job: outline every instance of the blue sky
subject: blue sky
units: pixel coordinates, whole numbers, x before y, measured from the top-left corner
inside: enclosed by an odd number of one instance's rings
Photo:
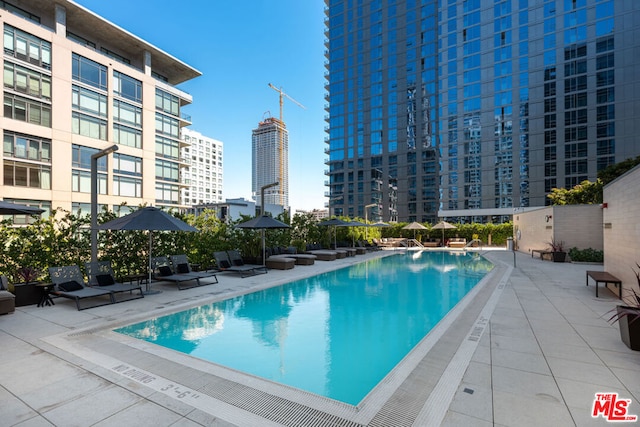
[[[224,198],[251,197],[251,132],[265,116],[279,116],[279,94],[267,85],[271,82],[307,108],[303,109],[285,98],[283,117],[289,130],[289,183],[290,203],[293,209],[323,208],[325,200],[324,123],[324,2],[320,0],[182,0],[74,0],[79,4],[161,49],[202,72],[202,76],[177,87],[193,96],[193,103],[182,110],[193,118],[191,128],[224,143]]]

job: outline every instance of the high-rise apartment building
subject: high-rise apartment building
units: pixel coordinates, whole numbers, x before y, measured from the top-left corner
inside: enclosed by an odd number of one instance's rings
[[[72,1],[21,0],[0,2],[0,20],[4,33],[3,79],[4,113],[0,120],[4,143],[2,156],[3,180],[0,184],[0,194],[3,199],[38,206],[48,211],[56,207],[90,213],[91,155],[116,144],[119,150],[98,160],[98,204],[117,209],[122,202],[134,207],[144,202],[151,205],[181,207],[179,171],[183,164],[180,158],[180,129],[191,123],[181,113],[181,108],[193,102],[190,95],[176,88],[178,84],[199,76],[200,72],[163,51],[113,24]]]
[[[368,208],[369,218],[404,221],[435,221],[439,216],[464,221],[501,221],[517,209],[548,205],[546,195],[555,187],[571,187],[586,179],[594,180],[601,168],[640,154],[639,123],[634,112],[640,107],[638,37],[640,26],[640,2],[605,0],[422,0],[364,0],[326,0],[328,134],[327,141],[329,204],[332,214],[364,217]]]
[[[189,206],[223,202],[223,142],[207,137],[196,131],[189,128],[182,128],[182,138],[185,145],[181,149],[182,158],[187,166],[180,171],[180,182],[187,187],[181,188],[181,204]]]
[[[264,190],[265,204],[281,205],[284,209],[288,209],[289,203],[288,178],[288,131],[284,122],[276,118],[270,117],[260,122],[257,128],[252,130],[252,190],[253,198],[259,206],[263,206],[261,195],[262,189],[272,184],[279,183]]]

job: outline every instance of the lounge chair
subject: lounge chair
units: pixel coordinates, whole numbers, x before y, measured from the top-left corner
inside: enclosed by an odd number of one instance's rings
[[[108,290],[115,294],[128,292],[132,297],[124,300],[138,299],[144,297],[141,285],[126,284],[117,282],[110,261],[100,261],[93,263],[94,262],[85,263],[85,269],[87,273],[89,285],[93,287],[97,287],[101,289]],[[134,291],[138,291],[136,295],[134,295]]]
[[[15,295],[8,291],[8,280],[6,276],[2,275],[0,278],[0,314],[4,314],[13,313],[15,310]]]
[[[380,250],[380,247],[373,245],[367,241],[358,240],[356,243],[357,247],[363,248],[366,251],[376,251]]]
[[[338,251],[323,249],[320,245],[314,244],[308,244],[305,253],[315,255],[317,258],[317,260],[326,261],[333,261],[339,258],[343,258],[347,255],[339,256]]]
[[[291,258],[295,260],[295,265],[313,265],[318,256],[310,254],[301,254],[297,253],[297,249],[295,247],[283,248],[277,248],[268,248],[267,251],[268,256],[267,261],[272,258]]]
[[[463,238],[455,237],[450,239],[449,238],[448,247],[451,248],[463,248],[465,247],[467,243],[466,238]]]
[[[71,266],[52,267],[48,268],[51,280],[54,285],[54,289],[51,294],[58,296],[75,300],[77,309],[81,310],[115,303],[114,293],[109,290],[85,286],[84,278],[80,269],[76,264]],[[80,301],[86,299],[101,297],[102,303],[81,308]],[[109,301],[104,301],[106,297]]]
[[[176,274],[185,275],[189,275],[197,277],[200,279],[212,279],[215,281],[209,281],[204,284],[217,284],[218,280],[215,271],[193,271],[186,255],[181,254],[179,255],[171,255],[170,257],[171,263]],[[203,284],[200,282],[201,286]]]
[[[242,278],[262,273],[267,273],[267,269],[265,266],[253,265],[245,265],[237,251],[230,251],[228,252],[221,251],[217,252],[214,252],[214,256],[217,266],[220,271],[238,273]],[[230,257],[230,253],[234,253],[235,261],[234,263]]]
[[[160,256],[158,257],[153,257],[151,261],[152,274],[153,280],[160,281],[166,281],[175,283],[179,290],[189,289],[195,287],[200,286],[200,277],[196,275],[186,274],[178,274],[173,270],[168,258],[165,256]],[[184,284],[189,282],[193,283],[189,286],[184,286]]]
[[[295,268],[296,260],[292,258],[279,256],[271,256],[265,260],[265,267],[271,269],[286,270]]]

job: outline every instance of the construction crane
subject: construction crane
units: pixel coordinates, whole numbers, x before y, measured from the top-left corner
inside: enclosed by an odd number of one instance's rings
[[[284,131],[285,125],[283,119],[283,111],[284,97],[286,97],[301,108],[306,109],[306,107],[294,99],[283,91],[282,87],[278,88],[269,82],[268,86],[279,93],[279,119],[281,128],[279,134],[279,155],[280,159],[279,176],[278,182],[280,183],[279,191],[280,201],[280,205],[284,206],[284,192],[285,188],[284,171]],[[264,205],[264,201],[260,202]]]

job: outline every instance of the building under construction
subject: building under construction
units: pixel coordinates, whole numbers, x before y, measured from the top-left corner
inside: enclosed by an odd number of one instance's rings
[[[283,121],[273,117],[269,117],[259,123],[258,128],[252,130],[252,191],[254,199],[259,206],[264,206],[261,197],[261,188],[276,183],[280,184],[264,189],[264,195],[266,204],[280,205],[287,210],[289,203],[288,166],[288,132]]]

